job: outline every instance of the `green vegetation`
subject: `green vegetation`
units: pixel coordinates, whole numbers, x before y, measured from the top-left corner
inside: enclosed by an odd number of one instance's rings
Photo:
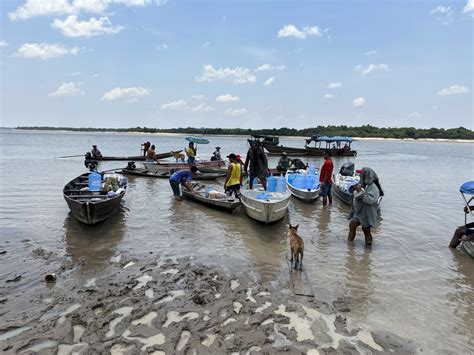
[[[313,135],[343,135],[355,137],[384,138],[388,138],[403,139],[407,138],[416,139],[467,139],[474,140],[474,131],[463,127],[446,129],[440,128],[419,129],[411,127],[389,128],[380,128],[369,125],[354,127],[342,125],[343,126],[319,126],[311,128],[299,129],[286,128],[262,129],[256,130],[237,128],[194,128],[190,127],[184,128],[163,129],[142,127],[128,128],[81,128],[59,127],[18,127],[15,129],[32,130],[54,130],[77,131],[110,132],[132,132],[155,133],[172,133],[193,134],[216,135],[243,135],[248,136],[253,134],[264,135],[291,136],[300,136],[309,137]]]

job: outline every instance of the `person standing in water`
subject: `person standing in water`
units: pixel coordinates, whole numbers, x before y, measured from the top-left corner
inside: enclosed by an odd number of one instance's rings
[[[324,154],[324,163],[321,169],[320,174],[321,195],[323,198],[323,205],[327,205],[328,201],[331,206],[332,202],[332,197],[331,193],[332,183],[333,163],[330,156],[330,152],[326,150]]]
[[[381,189],[378,177],[374,170],[370,168],[364,167],[362,170],[360,177],[360,183],[355,186],[353,201],[353,215],[349,225],[348,241],[353,242],[356,236],[356,229],[360,224],[365,237],[365,244],[368,246],[372,245],[373,239],[371,232],[371,228],[375,225],[377,218],[377,210],[379,197],[384,195],[383,190]]]

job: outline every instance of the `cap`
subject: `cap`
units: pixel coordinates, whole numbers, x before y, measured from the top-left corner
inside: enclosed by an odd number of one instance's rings
[[[242,159],[241,158],[241,157],[238,153],[236,156],[237,161],[238,160]]]
[[[232,153],[228,155],[227,158],[234,159],[236,159],[237,158],[235,154],[233,153]]]
[[[220,150],[222,148],[218,146],[215,147],[216,150]]]
[[[97,145],[92,145],[92,147],[97,147]]]
[[[286,156],[288,154],[285,152],[283,152],[280,154]]]

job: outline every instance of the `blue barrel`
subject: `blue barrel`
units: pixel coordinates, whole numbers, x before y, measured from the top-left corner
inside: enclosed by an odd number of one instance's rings
[[[277,179],[273,176],[269,176],[267,179],[267,191],[270,192],[276,192],[277,183]]]
[[[94,171],[90,173],[88,177],[88,183],[89,191],[94,192],[96,192],[101,191],[102,185],[101,178],[101,174],[100,174],[95,171]]]
[[[286,181],[284,177],[282,176],[281,176],[277,178],[277,180],[276,191],[282,193],[286,191]]]

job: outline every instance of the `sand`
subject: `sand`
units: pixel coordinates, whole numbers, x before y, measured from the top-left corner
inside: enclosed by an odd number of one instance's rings
[[[271,354],[283,352],[293,354],[325,354],[342,353],[347,354],[391,352],[398,353],[414,353],[415,346],[409,341],[387,333],[347,328],[346,318],[350,313],[350,304],[342,298],[328,304],[309,297],[296,296],[287,288],[260,284],[242,275],[230,275],[219,269],[195,263],[189,259],[165,260],[155,256],[143,261],[126,254],[112,257],[110,267],[103,273],[81,284],[73,278],[67,279],[84,264],[73,264],[66,258],[56,272],[58,280],[50,286],[49,297],[41,300],[26,316],[1,322],[0,337],[0,353],[28,353],[86,354],[93,353],[128,354],[146,353],[159,354],[258,354]],[[8,294],[3,306],[8,307]]]

